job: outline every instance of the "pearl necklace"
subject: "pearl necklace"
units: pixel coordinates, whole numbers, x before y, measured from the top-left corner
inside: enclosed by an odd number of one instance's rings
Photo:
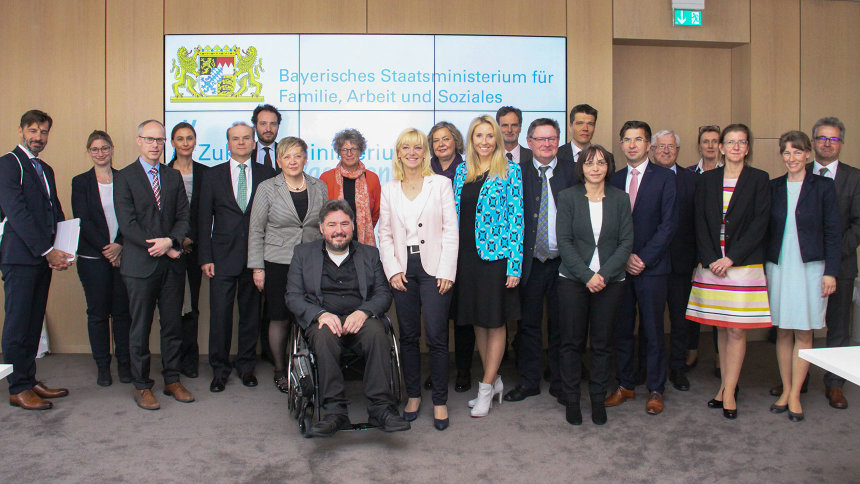
[[[285,182],[290,190],[295,191],[301,191],[305,188],[306,182],[306,181],[303,176],[302,178],[302,182],[301,186],[295,187],[293,187],[285,177]]]

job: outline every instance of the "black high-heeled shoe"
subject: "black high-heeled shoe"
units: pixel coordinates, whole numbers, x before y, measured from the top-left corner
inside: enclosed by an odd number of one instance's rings
[[[803,420],[804,416],[803,412],[797,413],[795,413],[790,410],[788,410],[788,417],[790,421],[795,422],[799,422]]]
[[[772,413],[776,414],[780,414],[785,412],[789,409],[787,404],[783,405],[778,405],[775,403],[770,405],[769,410]]]
[[[434,418],[434,426],[437,430],[442,431],[448,428],[449,426],[450,422],[449,418],[442,419],[438,419]]]
[[[730,419],[733,420],[737,418],[738,414],[738,410],[736,409],[729,409],[723,408],[723,414],[726,419]]]
[[[708,401],[707,405],[709,408],[716,409],[722,409],[723,407],[723,402],[722,400],[718,400],[715,398]],[[736,386],[734,393],[735,398],[737,398],[739,391],[739,386]]]

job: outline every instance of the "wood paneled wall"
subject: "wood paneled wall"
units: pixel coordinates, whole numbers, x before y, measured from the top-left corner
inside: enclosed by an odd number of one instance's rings
[[[595,141],[617,149],[617,129],[625,119],[645,119],[656,130],[671,126],[682,136],[681,164],[695,162],[696,126],[708,123],[749,122],[757,136],[756,163],[774,173],[781,172],[774,142],[783,130],[798,128],[809,130],[816,119],[829,114],[840,116],[849,128],[842,159],[856,165],[860,156],[860,145],[852,135],[860,129],[860,67],[855,50],[860,43],[860,3],[823,0],[724,0],[707,2],[703,28],[671,27],[671,0],[499,0],[491,4],[477,0],[442,0],[432,3],[415,0],[255,0],[167,0],[139,2],[128,0],[40,0],[35,8],[32,1],[4,0],[0,24],[0,44],[4,45],[1,64],[22,75],[7,76],[0,102],[0,142],[5,150],[17,143],[16,130],[20,113],[35,107],[49,112],[56,121],[44,156],[57,173],[59,196],[69,217],[70,178],[90,167],[82,145],[91,129],[108,129],[116,142],[115,166],[123,167],[136,157],[135,130],[140,120],[163,117],[163,35],[179,33],[272,33],[291,32],[495,34],[568,36],[568,108],[586,101],[600,111]],[[89,352],[83,294],[74,268],[54,276],[47,317],[54,352]],[[205,281],[201,298],[200,346],[207,348],[208,295]]]

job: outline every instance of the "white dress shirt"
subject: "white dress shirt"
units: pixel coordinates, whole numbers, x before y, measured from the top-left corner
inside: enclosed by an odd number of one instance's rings
[[[240,169],[239,166],[240,163],[235,160],[231,157],[229,161],[232,185],[234,197],[238,202],[238,185]],[[245,169],[246,181],[246,208],[249,203],[252,191],[252,168],[249,160],[244,163],[246,167]]]
[[[817,160],[813,162],[813,173],[819,176],[821,168],[828,168],[828,173],[824,176],[835,180],[836,173],[838,169],[839,160],[835,160],[827,165],[821,165]]]

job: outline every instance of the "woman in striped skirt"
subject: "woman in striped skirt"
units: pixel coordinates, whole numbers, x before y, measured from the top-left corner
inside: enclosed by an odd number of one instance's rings
[[[686,318],[700,323],[717,327],[721,375],[721,385],[715,397],[707,405],[712,408],[722,408],[725,418],[733,419],[737,417],[736,389],[746,349],[746,329],[769,328],[771,323],[765,275],[763,265],[765,261],[765,241],[770,213],[770,195],[769,178],[766,172],[748,166],[751,154],[753,137],[748,127],[742,124],[731,124],[721,132],[719,149],[724,154],[725,166],[705,172],[698,183],[695,198],[697,250],[700,264],[696,270]]]

